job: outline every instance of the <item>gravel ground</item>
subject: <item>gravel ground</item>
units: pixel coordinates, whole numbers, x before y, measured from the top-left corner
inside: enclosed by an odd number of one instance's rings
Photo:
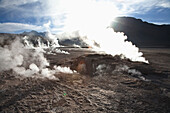
[[[5,113],[32,113],[38,112],[51,113],[109,113],[166,113],[170,113],[170,71],[169,67],[164,65],[169,65],[168,61],[170,61],[170,52],[159,53],[159,51],[148,49],[142,50],[146,58],[150,61],[150,65],[146,64],[137,62],[131,62],[128,60],[122,60],[118,57],[112,57],[108,55],[100,55],[86,49],[70,48],[62,48],[70,52],[70,55],[61,54],[55,55],[45,55],[50,62],[52,68],[53,65],[68,66],[76,70],[80,73],[72,74],[66,74],[62,73],[54,75],[59,78],[59,81],[46,79],[36,78],[23,78],[19,76],[14,76],[16,74],[10,70],[0,73],[0,112]],[[129,68],[138,70],[143,74],[139,76],[130,74],[124,71],[114,71],[118,65],[127,65]],[[104,68],[105,72],[94,73],[97,71],[96,68],[100,64],[104,64],[111,67],[109,68]],[[86,64],[86,70],[79,70],[79,68],[82,64]],[[146,79],[141,79],[141,76],[145,78]]]

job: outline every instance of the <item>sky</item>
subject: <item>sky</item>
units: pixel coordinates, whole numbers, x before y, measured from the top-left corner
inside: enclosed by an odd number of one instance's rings
[[[114,20],[115,17],[122,16],[128,16],[142,19],[144,21],[157,24],[170,24],[170,0],[0,0],[0,33],[19,33],[24,31],[28,31],[35,30],[40,32],[49,31],[53,33],[58,33],[71,30],[85,29],[89,29],[88,25],[92,24],[97,26],[99,24],[105,25]]]

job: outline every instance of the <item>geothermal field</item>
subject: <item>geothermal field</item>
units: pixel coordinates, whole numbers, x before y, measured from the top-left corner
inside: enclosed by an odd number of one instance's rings
[[[0,0],[0,113],[170,113],[170,0],[80,0]]]
[[[34,112],[57,113],[138,113],[142,112],[151,113],[166,113],[170,112],[170,49],[162,48],[145,48],[139,49],[127,41],[124,40],[127,38],[120,34],[114,34],[115,38],[117,35],[122,36],[122,40],[112,39],[121,45],[120,49],[115,47],[118,45],[100,43],[100,40],[92,43],[96,46],[84,43],[89,41],[85,38],[83,43],[77,39],[72,40],[73,41],[78,40],[79,44],[70,45],[71,40],[64,40],[56,39],[54,35],[48,33],[46,38],[32,36],[24,34],[1,34],[0,39],[0,108],[0,113],[25,113],[29,112],[36,113]]]

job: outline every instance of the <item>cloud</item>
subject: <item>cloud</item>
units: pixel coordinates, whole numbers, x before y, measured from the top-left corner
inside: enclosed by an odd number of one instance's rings
[[[41,26],[32,25],[19,23],[0,23],[0,32],[16,32],[22,30],[35,30],[39,31],[43,30],[43,27]]]
[[[108,15],[106,14],[111,14],[110,12],[113,12],[112,16],[113,15],[118,16],[127,16],[131,14],[137,13],[138,14],[144,14],[153,9],[154,8],[170,8],[170,4],[169,0],[11,0],[0,0],[0,9],[3,13],[0,14],[0,18],[4,18],[4,15],[9,15],[5,17],[10,21],[6,21],[8,22],[14,22],[15,17],[17,19],[15,24],[13,23],[9,26],[13,26],[15,25],[16,28],[20,29],[21,24],[17,23],[21,23],[20,20],[23,24],[29,18],[34,18],[34,22],[32,22],[32,20],[28,21],[33,24],[34,23],[34,25],[30,25],[29,28],[40,29],[39,26],[35,26],[38,25],[44,25],[42,24],[49,22],[47,21],[51,21],[51,26],[53,26],[51,31],[57,31],[58,27],[67,24],[67,17],[70,16],[70,13],[74,15],[75,13],[76,12],[81,11],[82,13],[83,14],[79,13],[81,17],[82,20],[84,16],[83,11],[87,10],[92,14],[92,13],[94,9],[96,13],[96,7],[89,9],[91,5],[92,2],[94,6],[100,4],[104,4],[107,6],[99,8],[98,7],[99,11],[106,12],[103,14]],[[0,30],[6,30],[6,27],[4,28],[1,27]],[[90,15],[91,17],[88,18],[93,19],[94,15]],[[14,29],[9,27],[10,31],[14,31]],[[98,12],[99,15],[102,12]],[[2,19],[0,19],[0,22],[2,22]],[[3,26],[3,24],[0,25],[1,26]],[[16,26],[17,24],[18,26],[17,28]],[[26,23],[24,26],[27,25]],[[3,23],[6,24],[8,23]]]
[[[98,15],[97,16],[101,13],[106,15],[107,16],[111,14],[115,16],[127,16],[134,13],[142,14],[146,14],[147,13],[151,10],[155,8],[170,8],[170,4],[169,0],[68,0],[50,0],[47,2],[48,1],[43,1],[42,3],[47,10],[45,11],[44,15],[47,16],[51,17],[51,24],[56,26],[59,25],[63,25],[68,24],[67,18],[70,17],[75,20],[74,26],[83,26],[78,24],[80,23],[76,21],[79,19],[76,19],[72,16],[79,14],[79,17],[77,18],[80,18],[79,21],[83,21],[85,19],[90,19],[97,18],[94,16]],[[98,9],[98,13],[96,14],[92,14],[96,12],[97,12]],[[89,16],[89,18],[86,18],[86,16]],[[88,10],[88,15],[87,13]]]
[[[170,23],[168,22],[153,22],[154,24],[161,25],[170,25]]]
[[[37,0],[11,0],[13,1],[9,0],[1,0],[0,3],[0,7],[5,7],[3,8],[8,7],[12,7],[10,6],[15,7],[16,7],[20,5],[32,3],[39,1]]]
[[[160,1],[162,2],[158,5],[165,8],[170,8],[170,1],[166,0],[164,1]]]
[[[4,33],[10,32],[12,33],[20,31],[32,30],[41,31],[39,32],[46,31],[54,33],[59,32],[61,32],[62,31],[61,26],[52,28],[50,28],[50,25],[51,21],[48,21],[50,22],[43,24],[45,25],[40,26],[28,24],[20,23],[0,23],[0,31],[1,33],[4,32],[2,33],[6,32]]]
[[[121,14],[126,14],[138,12],[146,12],[150,10],[155,7],[170,8],[170,4],[169,0],[68,0],[26,0],[1,0],[0,3],[0,8],[5,8],[6,10],[11,9],[17,10],[22,12],[23,13],[27,13],[27,14],[23,16],[27,16],[40,17],[48,16],[53,18],[58,18],[62,16],[63,16],[63,14],[68,12],[69,10],[81,8],[80,6],[83,6],[83,4],[88,7],[90,5],[87,3],[101,3],[108,3],[112,5],[114,7],[116,7],[118,11],[123,13]],[[31,7],[29,8],[25,7],[27,6]]]
[[[110,0],[110,2],[114,2],[115,5],[120,8],[121,12],[126,15],[126,14],[137,13],[145,13],[153,9],[154,8],[158,7],[163,8],[170,8],[170,4],[169,0],[135,0],[137,1],[133,0]]]

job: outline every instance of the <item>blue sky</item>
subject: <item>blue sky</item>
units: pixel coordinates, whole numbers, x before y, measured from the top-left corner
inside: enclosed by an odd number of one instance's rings
[[[110,15],[121,16],[129,16],[139,18],[145,21],[157,24],[170,24],[170,0],[136,0],[138,1],[133,0],[0,0],[0,32],[13,33],[20,33],[20,32],[33,30],[40,31],[50,31],[54,33],[62,32],[64,27],[68,25],[68,20],[73,17],[69,17],[71,13],[71,15],[78,15],[73,19],[81,19],[83,23],[83,20],[78,16],[83,14],[83,18],[85,21],[89,18],[96,18],[94,17],[100,13],[102,14],[99,17],[106,14]],[[93,1],[93,7],[95,7],[90,9],[87,7],[90,7],[91,1]],[[92,10],[96,8],[101,9],[101,11],[97,10],[92,11]],[[109,7],[108,11],[107,9],[106,11],[107,5],[109,6]],[[105,5],[97,5],[100,4],[100,3]],[[91,10],[93,13],[91,14],[90,15]],[[106,5],[106,7],[103,6]],[[73,13],[76,12],[75,14]]]

